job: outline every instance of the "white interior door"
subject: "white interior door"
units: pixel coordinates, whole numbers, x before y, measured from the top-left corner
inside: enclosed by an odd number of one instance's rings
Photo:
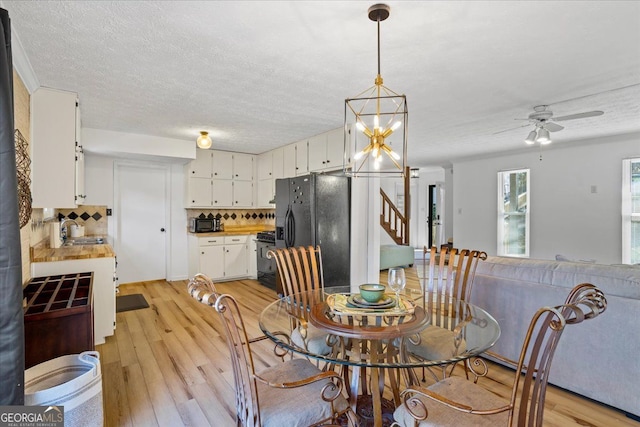
[[[114,201],[116,226],[115,243],[118,266],[118,275],[120,284],[161,279],[166,279],[166,254],[168,215],[168,182],[169,170],[167,165],[120,163],[115,164],[115,194]]]

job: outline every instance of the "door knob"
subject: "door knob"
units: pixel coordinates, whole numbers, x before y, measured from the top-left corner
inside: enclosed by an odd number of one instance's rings
[[[161,228],[160,230],[161,232],[165,232],[165,228]]]

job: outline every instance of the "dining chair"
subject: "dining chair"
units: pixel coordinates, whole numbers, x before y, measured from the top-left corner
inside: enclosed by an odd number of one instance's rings
[[[426,360],[441,360],[450,358],[464,352],[466,346],[460,322],[464,319],[464,305],[458,302],[467,302],[470,296],[476,269],[479,261],[487,259],[487,254],[483,251],[442,247],[439,253],[434,245],[431,249],[423,248],[422,302],[424,309],[431,317],[431,324],[417,336],[410,337],[407,341],[407,351],[411,357]],[[440,366],[442,378],[446,377],[448,367],[450,372],[455,368],[455,363]],[[465,367],[473,372],[477,381],[478,375],[471,365],[465,362]],[[438,381],[438,376],[429,368],[431,372]],[[486,375],[486,368],[479,374]],[[429,257],[427,263],[427,253]]]
[[[525,337],[518,362],[508,361],[516,368],[510,400],[505,399],[461,377],[448,377],[426,388],[413,385],[402,392],[403,402],[394,412],[395,426],[407,427],[446,426],[522,426],[541,427],[543,423],[545,397],[550,368],[554,353],[564,329],[570,325],[574,325],[595,317],[605,311],[607,303],[604,293],[591,284],[584,283],[572,288],[564,304],[556,307],[542,307],[534,314]]]
[[[237,425],[245,427],[315,426],[333,424],[346,420],[351,427],[357,425],[356,419],[343,395],[343,381],[339,374],[332,371],[321,371],[306,359],[289,359],[256,373],[251,344],[268,337],[264,336],[249,339],[241,313],[236,300],[230,295],[217,293],[212,281],[206,276],[199,274],[188,282],[188,291],[196,300],[214,308],[219,313],[231,358],[235,387]]]
[[[293,344],[306,349],[311,353],[327,355],[331,352],[332,348],[329,344],[329,337],[327,333],[309,324],[309,312],[311,307],[315,302],[320,301],[324,291],[324,283],[322,267],[322,256],[320,246],[301,246],[296,247],[273,249],[267,252],[267,257],[275,259],[278,272],[282,285],[284,297],[289,299],[289,306],[292,322],[291,340]]]

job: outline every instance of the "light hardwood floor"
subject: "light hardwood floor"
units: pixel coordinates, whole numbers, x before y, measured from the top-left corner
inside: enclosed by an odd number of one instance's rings
[[[216,311],[196,301],[186,293],[186,281],[169,282],[155,281],[120,285],[121,294],[143,293],[151,308],[118,313],[116,333],[97,349],[101,355],[106,426],[235,426],[234,386],[228,353]],[[619,426],[640,427],[640,422],[633,421],[620,412],[551,386],[546,399],[545,426],[554,427],[588,426],[601,427]],[[243,280],[216,284],[219,292],[232,294],[240,304],[247,327],[254,337],[260,335],[258,321],[261,310],[276,298],[276,293],[251,280]],[[479,384],[502,396],[508,396],[513,372],[496,365],[491,365],[488,378],[481,379]],[[256,344],[253,348],[258,369],[278,363],[268,339]],[[409,286],[418,286],[414,268],[409,270]],[[386,277],[383,272],[380,283],[385,283]]]

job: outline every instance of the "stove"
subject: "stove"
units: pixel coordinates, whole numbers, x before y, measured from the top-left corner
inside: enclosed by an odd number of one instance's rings
[[[255,239],[259,242],[271,243],[275,244],[275,231],[263,231],[257,233],[257,238]]]
[[[262,232],[258,232],[256,237],[257,267],[257,280],[263,285],[275,290],[276,288],[276,266],[275,259],[269,259],[267,255],[269,250],[275,249],[275,231],[264,231]]]

